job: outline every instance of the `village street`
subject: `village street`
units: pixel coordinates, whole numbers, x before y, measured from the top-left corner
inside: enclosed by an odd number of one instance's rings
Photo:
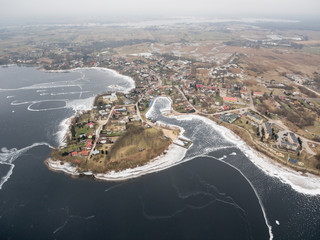
[[[99,142],[100,133],[104,125],[106,125],[110,118],[113,112],[115,107],[112,107],[112,108],[109,114],[107,119],[105,120],[98,120],[98,127],[96,131],[96,137],[93,145],[90,151],[90,153],[88,157],[88,161],[89,160],[96,146],[97,142],[98,140]]]

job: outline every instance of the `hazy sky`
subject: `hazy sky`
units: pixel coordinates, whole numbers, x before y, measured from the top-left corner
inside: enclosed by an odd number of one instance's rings
[[[228,15],[243,16],[261,15],[276,16],[283,14],[287,16],[302,15],[310,15],[315,16],[320,15],[320,0],[0,0],[0,18],[17,18],[26,17],[30,18],[47,17],[56,18],[70,16],[110,16],[118,16],[120,17],[128,15],[153,15],[151,14],[162,15],[178,16],[185,15],[200,15],[202,14],[214,16]]]

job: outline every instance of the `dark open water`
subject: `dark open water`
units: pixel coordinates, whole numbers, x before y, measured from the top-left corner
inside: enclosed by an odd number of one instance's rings
[[[31,68],[13,66],[8,68],[0,68],[0,155],[0,177],[8,177],[8,171],[14,165],[12,174],[6,183],[3,178],[0,193],[0,239],[195,239],[269,239],[269,232],[259,199],[263,205],[268,222],[271,226],[274,239],[320,239],[320,198],[307,196],[297,193],[277,180],[267,176],[253,165],[244,154],[228,142],[213,129],[199,120],[181,121],[166,118],[156,114],[156,118],[168,123],[179,125],[186,130],[185,136],[193,140],[193,145],[187,153],[186,158],[193,159],[163,171],[120,183],[100,182],[87,178],[72,178],[64,174],[49,171],[43,162],[50,153],[49,145],[55,146],[60,142],[57,134],[61,121],[74,113],[73,107],[90,104],[90,100],[83,100],[94,96],[100,92],[108,90],[107,86],[115,83],[126,88],[130,87],[127,81],[110,73],[94,70],[79,70],[67,73],[44,73]],[[162,106],[161,100],[155,107],[157,113]],[[225,155],[223,161],[217,160]],[[275,223],[276,219],[280,222],[279,226]],[[230,155],[233,151],[237,155]]]

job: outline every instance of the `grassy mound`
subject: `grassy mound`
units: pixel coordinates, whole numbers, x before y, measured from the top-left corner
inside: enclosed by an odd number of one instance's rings
[[[154,128],[144,128],[140,126],[130,126],[127,130],[125,134],[119,138],[116,142],[112,147],[105,163],[106,170],[115,170],[117,171],[135,167],[140,166],[146,163],[150,160],[162,154],[168,147],[172,142],[172,140],[165,137],[162,130]]]

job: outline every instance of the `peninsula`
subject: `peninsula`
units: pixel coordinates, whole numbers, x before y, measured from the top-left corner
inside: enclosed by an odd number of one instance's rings
[[[152,100],[148,103],[140,99],[134,104],[134,94],[130,93],[114,93],[99,94],[95,99],[92,110],[79,112],[71,120],[70,126],[65,138],[65,145],[53,150],[49,162],[55,161],[59,161],[60,165],[71,164],[79,174],[92,172],[92,174],[123,171],[129,168],[133,168],[144,165],[153,159],[163,154],[168,149],[169,145],[174,143],[178,146],[180,129],[177,127],[157,124],[151,118],[147,119],[145,116],[146,109],[151,106]],[[181,146],[186,148],[190,144],[188,140],[186,144]]]

